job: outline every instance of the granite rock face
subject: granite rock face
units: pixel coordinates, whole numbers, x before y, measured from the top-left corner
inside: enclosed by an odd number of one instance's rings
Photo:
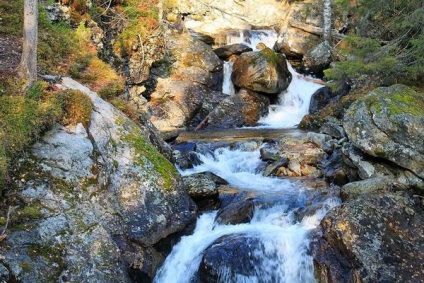
[[[111,105],[83,86],[68,78],[63,78],[63,87],[80,90],[89,96],[94,104],[90,125],[86,130],[82,125],[65,127],[57,125],[32,147],[31,154],[20,162],[18,177],[14,191],[17,203],[14,214],[18,215],[12,222],[6,239],[1,242],[1,255],[0,262],[9,272],[2,272],[2,276],[8,276],[8,280],[23,282],[131,282],[135,277],[148,281],[153,277],[158,266],[164,259],[163,253],[153,246],[172,234],[178,233],[194,220],[196,207],[187,194],[181,178],[173,165],[149,142],[153,137],[148,125],[139,126]]]
[[[349,138],[354,145],[369,155],[385,159],[411,171],[419,177],[424,179],[424,111],[424,100],[422,95],[403,85],[395,85],[388,87],[381,87],[371,91],[368,95],[352,104],[345,115],[343,125]]]
[[[421,267],[424,263],[424,245],[423,228],[424,214],[420,200],[411,196],[388,193],[381,194],[363,195],[332,210],[322,221],[323,235],[313,249],[316,273],[320,282],[422,282],[424,278],[424,273]]]

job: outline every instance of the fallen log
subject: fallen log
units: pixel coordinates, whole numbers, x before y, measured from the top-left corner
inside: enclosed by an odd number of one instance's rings
[[[296,28],[304,31],[318,36],[322,36],[324,33],[323,28],[318,27],[306,24],[298,21],[292,20],[290,20],[289,23],[288,23],[290,27]],[[342,39],[346,37],[346,35],[338,33],[338,31],[333,29],[330,36],[338,39]]]

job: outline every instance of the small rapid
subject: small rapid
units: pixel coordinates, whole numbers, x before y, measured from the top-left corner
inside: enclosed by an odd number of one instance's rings
[[[316,194],[313,190],[298,182],[280,178],[262,177],[262,170],[264,163],[260,159],[260,149],[246,143],[237,148],[221,147],[203,154],[199,154],[202,164],[190,169],[181,171],[182,176],[207,171],[212,172],[227,180],[230,185],[246,191],[254,192],[257,199],[266,198],[267,205],[257,206],[250,222],[236,225],[224,225],[216,222],[217,210],[205,213],[199,217],[196,227],[192,235],[183,237],[179,243],[175,246],[162,267],[158,272],[154,282],[159,283],[183,283],[196,282],[197,273],[206,249],[223,237],[241,235],[247,239],[254,239],[255,244],[249,252],[249,260],[253,268],[245,272],[236,272],[229,267],[229,263],[220,263],[218,282],[237,282],[241,283],[272,282],[287,283],[316,282],[314,278],[312,258],[308,253],[309,243],[309,231],[317,227],[328,210],[339,204],[339,199],[332,197],[326,198],[314,213],[308,214],[299,219],[295,216],[296,212],[313,199]]]
[[[237,145],[216,147],[212,142],[203,141],[197,143],[200,164],[191,169],[183,170],[179,169],[181,175],[186,176],[203,172],[211,172],[226,180],[230,186],[242,193],[248,193],[254,201],[254,210],[248,223],[224,224],[219,220],[222,209],[206,212],[199,216],[195,229],[191,235],[185,236],[174,247],[155,277],[154,283],[195,283],[202,282],[243,283],[310,283],[315,282],[312,256],[309,251],[312,232],[330,209],[340,204],[340,199],[307,186],[305,182],[286,178],[264,177],[263,173],[267,163],[261,160],[261,142],[251,140],[238,143]],[[268,116],[260,118],[261,129],[291,128],[299,123],[303,116],[307,114],[312,94],[322,86],[299,74],[289,65],[289,70],[293,77],[288,89],[279,95],[279,103],[270,107]],[[273,29],[261,31],[235,31],[227,34],[227,44],[244,43],[250,46],[256,51],[256,46],[260,41],[272,49],[278,35]],[[234,87],[231,82],[232,63],[224,62],[223,94],[234,95]],[[202,271],[211,269],[215,271],[213,279],[202,278]],[[211,263],[208,257],[211,253],[219,258]],[[230,248],[224,244],[229,242],[239,244]]]

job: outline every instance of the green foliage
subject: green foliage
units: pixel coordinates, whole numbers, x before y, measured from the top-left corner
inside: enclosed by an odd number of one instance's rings
[[[116,40],[114,46],[115,50],[122,55],[131,54],[134,45],[139,43],[140,39],[145,40],[148,36],[150,34],[159,27],[158,14],[159,13],[157,0],[148,0],[144,1],[132,0],[126,0],[120,10],[121,12],[116,17],[122,21],[123,18],[125,27]]]
[[[73,78],[78,79],[79,79],[83,78],[84,74],[83,73],[88,67],[92,58],[93,58],[93,55],[85,55],[78,57],[75,61],[75,63],[71,66],[70,70],[70,74]]]
[[[40,9],[39,18],[39,24],[40,28],[39,35],[39,40],[37,53],[38,67],[41,73],[56,74],[65,74],[67,71],[67,66],[73,54],[77,52],[78,46],[74,39],[74,32],[68,23],[64,23],[52,24],[48,18],[47,13],[44,9]]]
[[[90,99],[86,95],[79,91],[71,90],[60,93],[49,92],[47,89],[48,85],[44,82],[36,82],[28,92],[26,96],[20,95],[4,95],[0,97],[0,187],[7,179],[7,173],[10,162],[16,157],[37,139],[41,133],[51,127],[56,122],[61,121],[65,124],[78,123],[88,124],[90,120],[92,108],[92,104]]]
[[[419,85],[423,80],[424,74],[424,30],[422,26],[424,19],[424,8],[421,0],[400,0],[394,1],[372,0],[358,0],[356,8],[349,5],[353,2],[345,0],[336,0],[334,5],[339,5],[345,9],[350,8],[354,16],[355,33],[350,34],[340,45],[339,51],[344,55],[344,61],[336,63],[334,68],[325,72],[326,77],[332,80],[344,80],[355,79],[364,75],[369,75],[378,79],[381,86],[400,82]]]
[[[122,83],[118,82],[113,82],[111,83],[110,83],[106,86],[104,88],[100,89],[98,93],[99,93],[100,97],[107,100],[118,96],[122,94],[124,90],[124,87]]]
[[[16,16],[23,14],[23,0],[0,0],[0,34],[12,35],[17,36],[22,36],[23,16]]]

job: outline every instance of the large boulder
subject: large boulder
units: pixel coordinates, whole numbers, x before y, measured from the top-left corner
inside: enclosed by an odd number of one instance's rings
[[[114,107],[80,84],[68,78],[64,78],[63,85],[68,88],[81,90],[92,99],[93,109],[90,125],[87,129],[81,125],[65,127],[58,125],[48,132],[32,148],[29,155],[20,161],[16,174],[19,178],[14,183],[12,203],[12,218],[6,238],[0,244],[2,266],[7,268],[7,281],[30,282],[131,282],[136,278],[142,278],[144,283],[150,281],[164,258],[163,251],[153,246],[169,236],[182,230],[195,219],[195,206],[186,192],[181,178],[173,165],[148,141],[153,137],[148,125],[137,125]]]
[[[278,94],[287,88],[291,80],[291,75],[287,67],[287,63],[284,56],[276,53],[269,48],[265,48],[259,52],[249,52],[241,54],[235,62],[233,66],[232,81],[236,86],[254,91],[270,94]]]
[[[381,87],[372,91],[366,96],[353,103],[347,111],[344,118],[343,125],[349,138],[354,145],[369,155],[385,159],[411,171],[421,178],[424,178],[424,100],[422,95],[403,85],[395,85],[388,87]]]
[[[142,93],[149,99],[149,107],[152,116],[151,119],[154,125],[163,132],[179,129],[184,130],[201,109],[206,97],[213,96],[213,91],[221,91],[222,86],[223,66],[222,62],[207,44],[195,39],[187,34],[170,34],[167,38],[167,44],[169,55],[167,62],[163,68],[159,68],[149,83],[152,84],[153,93]]]
[[[270,101],[268,97],[256,93],[245,89],[242,89],[237,93],[223,100],[212,110],[208,120],[208,128],[231,128],[245,126],[255,126],[261,117],[266,115],[268,112]]]
[[[210,283],[219,282],[236,282],[237,278],[255,276],[258,268],[257,264],[258,259],[255,260],[254,255],[255,250],[261,246],[261,242],[256,238],[249,237],[245,235],[229,235],[218,239],[209,247],[205,250],[199,269],[199,282],[206,282]]]
[[[424,271],[422,267],[424,263],[424,239],[423,235],[424,215],[421,200],[396,194],[385,193],[381,194],[363,195],[330,211],[321,223],[323,230],[323,236],[313,248],[316,274],[320,282],[424,282]]]

